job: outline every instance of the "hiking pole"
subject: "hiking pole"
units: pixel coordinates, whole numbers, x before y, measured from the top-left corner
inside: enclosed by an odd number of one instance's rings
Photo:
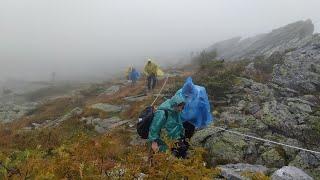
[[[169,76],[167,76],[164,83],[161,88],[158,94],[152,103],[151,106],[153,106],[156,101],[157,101],[163,90],[169,78]]]

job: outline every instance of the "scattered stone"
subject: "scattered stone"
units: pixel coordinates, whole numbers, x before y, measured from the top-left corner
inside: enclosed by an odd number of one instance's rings
[[[256,71],[254,62],[252,62],[248,64],[245,68],[245,73],[249,76],[250,76],[256,73]]]
[[[105,112],[114,113],[120,112],[122,109],[122,107],[114,105],[113,105],[106,103],[100,103],[92,105],[91,104],[91,108],[100,110]]]
[[[88,117],[89,118],[83,118],[82,121],[84,121],[89,125],[93,125],[95,127],[95,131],[101,134],[102,134],[108,131],[109,130],[117,127],[127,123],[130,121],[128,120],[121,120],[121,119],[117,117],[107,118],[109,119],[104,119]]]
[[[32,123],[31,126],[33,129],[37,129],[40,128],[41,124],[36,123]]]
[[[20,105],[14,104],[13,102],[9,102],[7,103],[3,103],[5,104],[0,103],[0,123],[7,123],[17,119],[25,115],[29,112],[35,109],[38,105],[38,103],[27,103]]]
[[[98,132],[100,134],[104,134],[107,130],[102,127],[98,125],[95,125],[95,128],[94,128],[96,132]]]
[[[206,139],[207,139],[211,136],[218,135],[216,134],[222,131],[214,128],[209,127],[198,131],[193,135],[191,139],[191,143],[196,146],[201,146],[204,142],[205,144]]]
[[[219,135],[214,135],[208,136],[205,140],[204,147],[209,150],[208,153],[210,160],[211,165],[218,165],[220,161],[221,162],[240,162],[244,160],[245,155],[245,151],[249,146],[248,144],[243,137],[236,136],[232,134],[228,133],[219,133]]]
[[[102,93],[98,96],[105,95],[111,95],[116,93],[120,90],[120,86],[119,85],[116,85],[112,86],[107,89]]]
[[[65,115],[60,119],[57,121],[61,122],[69,119],[72,117],[77,116],[81,114],[82,114],[83,110],[81,108],[77,107],[75,108]]]
[[[271,149],[271,150],[264,152],[261,156],[262,160],[264,163],[265,164],[269,167],[281,167],[285,165],[285,160],[279,153],[279,152],[274,149]]]
[[[299,92],[293,89],[286,87],[282,87],[274,83],[269,82],[268,85],[270,88],[274,89],[275,92],[278,97],[296,97],[299,93]]]
[[[73,117],[78,116],[81,114],[82,114],[83,111],[84,110],[78,107],[75,108],[68,113],[61,117],[61,118],[51,121],[45,121],[45,123],[41,124],[41,126],[42,128],[53,127],[57,126],[63,122]]]
[[[297,168],[293,166],[285,166],[275,172],[273,174],[271,177],[272,180],[313,180],[313,178],[311,177],[303,171],[302,170]]]
[[[136,102],[145,100],[148,96],[142,95],[137,95],[139,96],[135,96],[125,97],[124,100],[132,102]]]
[[[294,160],[289,163],[290,166],[294,166],[302,169],[306,172],[312,176],[316,179],[320,179],[320,155],[318,155],[302,151],[298,153],[294,159]]]
[[[290,112],[295,113],[311,113],[312,111],[311,106],[307,104],[298,103],[290,102],[288,104]]]
[[[29,127],[23,127],[22,130],[26,131],[30,131],[34,128],[27,126]]]
[[[254,115],[259,111],[260,111],[261,108],[259,104],[257,103],[252,103],[250,102],[245,108],[246,113],[253,115]]]
[[[148,177],[149,176],[143,173],[139,173],[137,176],[137,180],[143,180],[143,179]]]

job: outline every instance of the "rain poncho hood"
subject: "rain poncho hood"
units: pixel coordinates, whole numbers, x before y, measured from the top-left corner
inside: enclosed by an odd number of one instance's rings
[[[148,140],[149,142],[156,141],[160,147],[160,151],[165,151],[167,148],[166,144],[161,140],[160,133],[161,129],[165,129],[167,131],[165,131],[169,138],[174,139],[179,139],[183,137],[184,135],[184,130],[182,121],[181,116],[181,112],[177,111],[173,108],[181,103],[184,103],[185,101],[184,97],[180,94],[176,94],[176,95],[171,98],[172,99],[167,100],[159,106],[157,110],[154,114],[154,117],[150,127],[149,135]],[[167,118],[166,118],[164,109],[165,110],[166,110],[168,114]]]
[[[181,115],[183,121],[188,121],[193,124],[196,128],[202,128],[208,126],[213,120],[213,119],[208,98],[206,91],[204,87],[193,84],[192,79],[191,77],[188,77],[183,87],[175,94],[181,94],[186,100],[186,104],[184,109]]]

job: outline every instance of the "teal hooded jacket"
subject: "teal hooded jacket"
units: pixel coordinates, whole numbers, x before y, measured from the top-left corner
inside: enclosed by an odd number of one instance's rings
[[[181,112],[179,112],[174,109],[177,105],[181,103],[185,103],[185,100],[181,94],[182,93],[178,93],[171,98],[162,103],[158,108],[155,113],[149,131],[148,141],[151,142],[156,141],[158,144],[160,151],[164,152],[167,148],[167,146],[161,139],[161,138],[160,134],[162,129],[165,129],[165,131],[167,135],[170,139],[179,139],[184,137],[184,131],[183,124],[181,118]],[[166,117],[164,109],[165,110],[167,111],[167,119]]]

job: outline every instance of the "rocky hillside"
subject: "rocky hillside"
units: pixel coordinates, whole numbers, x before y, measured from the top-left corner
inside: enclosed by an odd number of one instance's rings
[[[270,33],[262,34],[252,37],[244,39],[241,39],[241,37],[237,37],[217,43],[209,47],[207,51],[217,51],[219,57],[228,60],[249,59],[260,55],[264,55],[269,56],[275,52],[283,52],[287,50],[302,46],[304,44],[308,43],[312,39],[312,35],[314,31],[314,26],[310,19],[305,21],[299,21],[274,30]]]
[[[313,27],[310,21],[301,21],[284,27],[251,40],[251,45],[246,47],[243,53],[234,52],[227,54],[228,46],[234,48],[244,46],[249,39],[238,42],[239,37],[214,46],[226,51],[222,51],[220,57],[224,56],[238,61],[238,65],[245,66],[241,73],[233,74],[236,76],[231,87],[213,101],[215,105],[216,117],[215,125],[197,132],[193,139],[194,145],[201,145],[209,151],[209,163],[214,166],[222,164],[228,164],[221,167],[226,176],[244,179],[239,172],[250,170],[262,172],[273,171],[284,166],[289,166],[272,174],[272,179],[316,179],[320,179],[320,153],[313,153],[277,145],[227,132],[216,128],[217,126],[224,127],[229,130],[241,133],[319,152],[320,136],[320,70],[320,38],[319,34],[312,35]],[[236,58],[249,58],[258,55],[265,55],[248,61],[242,61]],[[299,168],[310,175],[302,177],[301,170],[295,170]],[[287,177],[278,177],[282,174],[292,174]],[[249,163],[247,164],[235,164],[237,163]],[[218,88],[216,87],[211,85],[211,88]],[[215,69],[220,67],[215,65]],[[239,44],[235,46],[235,42]]]
[[[157,104],[159,104],[172,95],[180,88],[187,76],[192,75],[195,83],[206,87],[215,117],[214,123],[208,127],[197,131],[191,140],[192,146],[187,159],[183,160],[175,158],[170,153],[150,155],[144,140],[139,139],[135,131],[136,120],[141,110],[152,102],[161,86],[158,86],[153,94],[145,95],[144,84],[145,79],[140,80],[136,86],[132,86],[125,81],[120,79],[80,88],[71,93],[44,101],[29,109],[25,109],[19,116],[10,117],[6,124],[0,124],[0,179],[154,179],[244,179],[263,180],[320,179],[320,154],[292,148],[239,135],[239,133],[320,152],[320,35],[312,34],[314,25],[309,21],[300,21],[262,35],[244,40],[237,38],[214,45],[211,49],[217,49],[219,58],[224,57],[235,61],[212,60],[186,70],[166,72],[170,76],[166,87]],[[13,113],[15,108],[10,106],[9,111]],[[169,146],[175,143],[167,139]],[[159,85],[165,82],[161,78]],[[33,92],[29,97],[35,97]]]

